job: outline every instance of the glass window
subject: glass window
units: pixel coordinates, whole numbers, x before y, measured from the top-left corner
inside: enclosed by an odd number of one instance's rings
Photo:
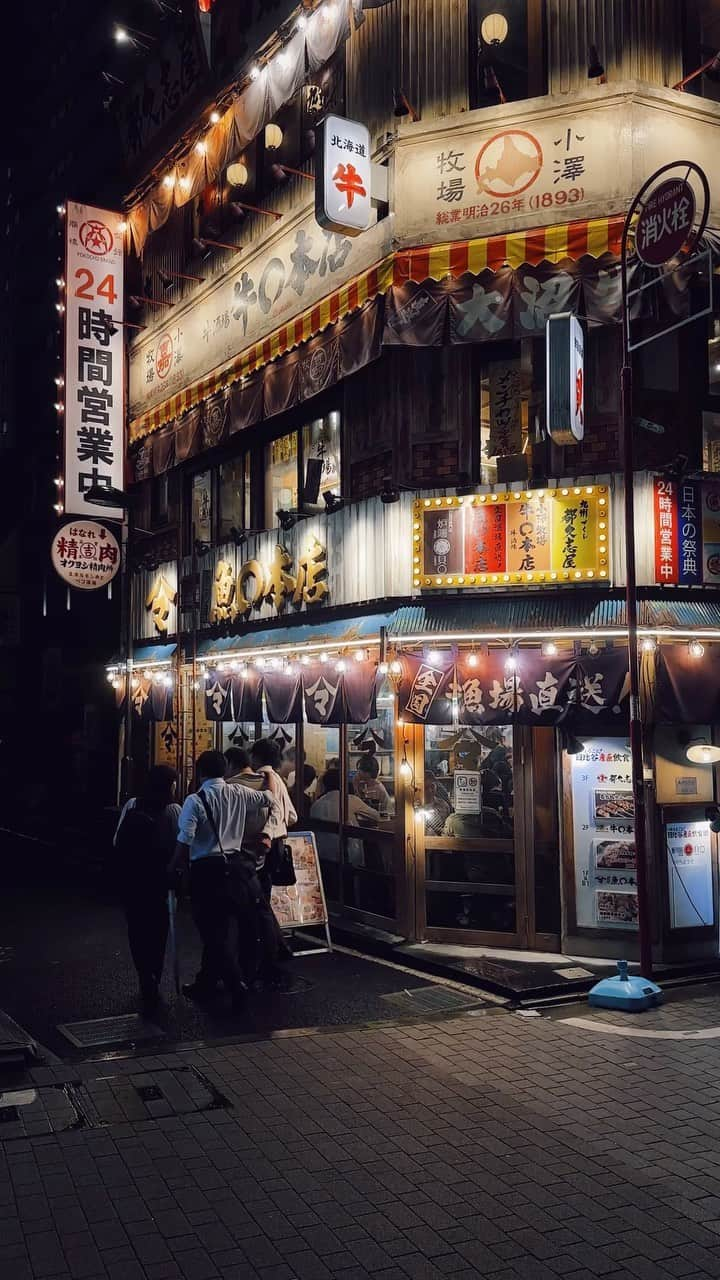
[[[347,824],[358,831],[357,835],[345,830],[343,884],[345,905],[373,914],[393,918],[396,913],[396,891],[393,829],[395,824],[394,767],[394,696],[392,688],[386,679],[378,694],[378,716],[365,725],[347,727]]]
[[[720,472],[720,413],[703,412],[702,416],[703,424],[703,471],[716,473]]]
[[[340,415],[338,411],[332,411],[324,417],[314,420],[303,428],[303,450],[306,469],[308,459],[319,459],[323,462],[320,484],[320,495],[331,491],[338,495],[341,491],[341,458]]]
[[[711,396],[720,396],[720,321],[713,319],[714,328],[719,331],[708,341],[708,389]]]
[[[195,538],[203,542],[212,543],[212,472],[208,470],[194,475],[192,482],[192,513],[193,533]]]
[[[241,530],[250,527],[249,505],[250,495],[250,455],[248,454],[221,465],[218,469],[219,499],[219,540],[224,541],[231,537],[231,529]]]
[[[272,528],[277,522],[276,511],[292,509],[298,507],[298,489],[297,456],[298,442],[297,433],[293,432],[275,440],[266,446],[265,453],[265,527]]]
[[[424,807],[426,811],[426,909],[428,926],[498,933],[516,932],[513,796],[513,732],[511,727],[487,727],[481,731],[466,727],[427,727],[425,731],[425,776]]]

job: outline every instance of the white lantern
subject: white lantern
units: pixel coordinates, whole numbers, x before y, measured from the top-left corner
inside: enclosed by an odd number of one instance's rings
[[[283,140],[283,131],[276,123],[269,123],[265,129],[265,145],[267,150],[272,151],[276,151],[281,147]]]
[[[496,13],[491,13],[484,18],[481,25],[481,35],[483,40],[486,44],[499,45],[506,39],[508,32],[508,23],[506,18],[502,14]]]
[[[247,167],[242,160],[229,165],[226,171],[226,177],[229,184],[236,187],[247,185],[249,175]]]

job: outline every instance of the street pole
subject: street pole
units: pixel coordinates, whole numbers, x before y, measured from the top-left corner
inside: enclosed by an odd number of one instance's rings
[[[131,607],[131,590],[129,556],[129,514],[124,513],[122,528],[121,555],[121,635],[122,657],[125,669],[124,739],[123,746],[123,754],[120,766],[120,794],[119,798],[121,805],[130,797],[132,784],[132,702],[133,646]]]

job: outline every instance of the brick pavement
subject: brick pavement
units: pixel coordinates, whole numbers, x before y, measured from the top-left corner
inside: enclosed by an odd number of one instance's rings
[[[120,1076],[165,1079],[168,1072],[193,1067],[233,1105],[0,1142],[0,1277],[4,1280],[100,1280],[256,1280],[436,1280],[491,1276],[491,1280],[595,1280],[659,1280],[720,1275],[720,1171],[718,1057],[715,1042],[629,1039],[569,1025],[558,1019],[588,1011],[582,1006],[531,1021],[498,1009],[429,1022],[338,1030],[112,1062],[38,1069],[37,1085]],[[720,997],[710,990],[632,1021],[633,1027],[720,1026]]]

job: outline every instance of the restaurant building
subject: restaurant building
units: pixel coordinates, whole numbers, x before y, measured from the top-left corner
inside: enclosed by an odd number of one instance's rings
[[[625,7],[588,0],[326,0],[319,5],[273,6],[274,29],[234,31],[229,4],[212,8],[216,92],[128,198],[130,316],[143,325],[129,345],[128,412],[131,602],[127,637],[134,764],[176,763],[186,789],[198,751],[272,736],[292,756],[300,824],[316,831],[330,913],[407,939],[608,956],[633,954],[637,929],[634,823],[628,744],[628,678],[619,392],[621,349],[620,233],[633,194],[661,163],[692,159],[708,173],[711,192],[704,275],[665,274],[661,301],[636,312],[637,326],[657,324],[659,313],[694,319],[634,352],[635,522],[654,948],[658,957],[676,959],[718,954],[715,752],[720,696],[720,323],[707,298],[717,259],[719,95],[713,66],[692,78],[720,43],[710,5],[653,0]],[[320,122],[328,113],[368,128],[374,199],[369,227],[357,236],[318,225],[313,178]],[[554,333],[585,348],[573,371],[575,431],[549,392],[548,321],[565,316]],[[303,788],[303,765],[319,774],[339,766],[338,822],[315,822]],[[119,661],[108,670],[123,698],[125,674]]]

